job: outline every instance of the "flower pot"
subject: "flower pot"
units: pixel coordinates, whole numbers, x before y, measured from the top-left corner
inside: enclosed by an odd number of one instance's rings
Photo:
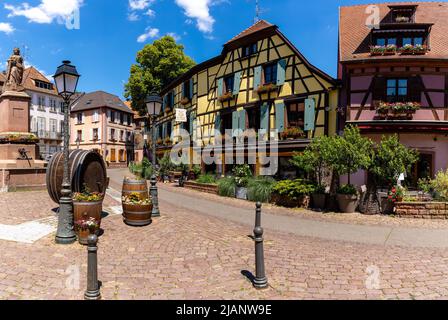
[[[236,198],[239,199],[246,200],[248,199],[247,196],[248,189],[244,187],[237,187],[236,190]]]
[[[337,200],[339,207],[340,211],[344,213],[353,213],[356,211],[358,204],[358,196],[356,195],[349,195],[337,194]]]
[[[122,203],[123,211],[123,217],[124,223],[130,226],[134,226],[139,227],[150,225],[152,222],[152,212],[153,206],[152,204],[144,205],[143,204],[139,205],[134,205],[130,204]]]
[[[88,238],[90,234],[92,234],[90,230],[88,229],[84,230],[80,230],[76,231],[79,244],[84,245],[88,245]]]
[[[326,201],[326,195],[324,194],[312,194],[312,198],[313,206],[315,209],[323,210],[325,209]]]
[[[73,204],[74,221],[77,221],[90,218],[94,218],[97,221],[99,226],[101,225],[102,206],[103,200],[99,201],[93,202],[82,202],[74,201]]]

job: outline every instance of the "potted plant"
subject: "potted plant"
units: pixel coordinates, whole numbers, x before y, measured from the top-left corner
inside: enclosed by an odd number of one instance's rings
[[[310,183],[301,179],[294,180],[286,180],[280,181],[275,184],[272,189],[272,198],[273,202],[277,205],[282,206],[293,208],[299,207],[308,208],[310,201],[310,196],[314,191],[314,186]]]
[[[410,116],[413,114],[415,114],[415,112],[421,108],[421,107],[420,103],[416,102],[408,102],[406,105],[406,109],[405,111],[409,117]]]
[[[91,192],[85,185],[84,192],[80,193],[74,193],[72,199],[73,197],[73,207],[74,219],[75,221],[82,220],[84,217],[93,218],[98,222],[99,226],[101,223],[102,205],[104,198],[104,194],[96,192]]]
[[[234,97],[233,92],[229,90],[229,91],[226,92],[217,99],[222,103],[223,102],[229,101],[234,99]]]
[[[289,127],[291,128],[287,128],[281,133],[280,134],[280,139],[283,140],[294,140],[302,138],[306,135],[305,134],[300,128],[294,127]]]
[[[156,142],[157,144],[158,145],[162,145],[163,143],[163,141],[160,137],[159,140],[158,138]]]
[[[277,86],[275,84],[271,83],[267,83],[262,85],[257,88],[257,92],[260,94],[267,93],[277,90]]]
[[[122,197],[123,217],[125,224],[132,226],[144,226],[148,225],[152,223],[152,211],[153,207],[152,200],[148,197],[144,197],[139,193],[131,193]]]
[[[386,50],[387,49],[383,46],[379,46],[377,45],[375,46],[371,46],[370,48],[370,52],[371,56],[379,56],[383,55]]]
[[[75,220],[75,231],[77,235],[78,239],[78,242],[83,245],[87,245],[88,243],[88,236],[92,234],[97,234],[100,228],[100,223],[95,218],[86,216],[85,214],[85,216],[79,220]]]
[[[236,197],[239,199],[247,200],[247,189],[248,179],[253,176],[252,175],[251,169],[249,165],[245,164],[243,165],[238,165],[233,169],[233,173],[235,178],[236,186]]]
[[[166,137],[164,141],[164,145],[166,146],[170,146],[172,145],[172,141],[170,137]]]
[[[386,119],[388,115],[390,109],[390,105],[389,104],[384,102],[380,102],[379,107],[377,109],[377,113],[380,119]]]
[[[358,204],[358,192],[356,188],[356,187],[351,184],[347,184],[342,186],[338,188],[337,193],[337,199],[339,206],[341,212],[346,213],[353,213],[356,211]]]
[[[391,105],[391,110],[395,118],[399,118],[404,117],[407,115],[406,112],[407,108],[405,103],[398,102],[396,103]]]
[[[311,195],[312,199],[313,207],[316,209],[320,210],[324,210],[326,205],[326,187],[323,185],[317,185],[314,190],[313,194]]]
[[[180,104],[184,106],[190,103],[191,100],[187,97],[183,97],[180,102]]]
[[[384,50],[383,55],[395,55],[397,51],[397,46],[393,44],[389,44],[391,45],[387,45]]]

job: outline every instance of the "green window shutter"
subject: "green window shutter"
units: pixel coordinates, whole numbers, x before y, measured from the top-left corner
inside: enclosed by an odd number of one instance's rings
[[[275,104],[276,124],[276,129],[277,129],[279,133],[284,132],[285,126],[285,105],[282,101],[281,103],[277,103]]]
[[[247,110],[246,112],[246,110],[240,110],[239,113],[239,129],[243,131],[243,133],[246,129]]]
[[[214,126],[215,130],[220,132],[221,130],[221,124],[222,120],[221,119],[221,115],[220,113],[216,113],[215,118],[215,124]]]
[[[262,70],[262,66],[259,66],[254,68],[254,90],[257,90],[258,88],[261,84]]]
[[[187,97],[187,93],[185,89],[186,89],[186,85],[185,81],[182,85],[182,98]]]
[[[232,132],[233,132],[232,136],[235,137],[236,137],[236,130],[239,129],[239,113],[238,111],[234,111],[232,114]]]
[[[283,59],[278,62],[277,71],[277,85],[280,86],[284,84],[285,83],[286,73],[286,61],[287,60]]]
[[[219,97],[223,95],[223,78],[219,78],[221,79],[218,79],[218,93],[217,91],[218,97]]]
[[[241,71],[234,74],[234,82],[233,95],[238,95],[238,94],[240,90],[241,82],[242,73]]]
[[[315,128],[315,123],[316,109],[315,100],[313,99],[306,99],[305,102],[305,121],[304,130],[307,131],[313,131]]]
[[[263,130],[268,130],[269,128],[269,104],[267,103],[265,103],[261,106],[260,111],[260,129]]]
[[[189,98],[192,99],[194,94],[194,82],[193,78],[190,79],[189,92],[190,90],[189,94]]]

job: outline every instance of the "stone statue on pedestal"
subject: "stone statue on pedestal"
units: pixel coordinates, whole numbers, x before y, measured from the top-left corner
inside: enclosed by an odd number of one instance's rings
[[[6,74],[6,80],[2,91],[4,92],[8,91],[19,92],[24,91],[24,87],[22,85],[24,69],[24,62],[23,58],[20,53],[20,49],[16,47],[13,51],[13,55],[9,58],[7,62],[8,66]]]

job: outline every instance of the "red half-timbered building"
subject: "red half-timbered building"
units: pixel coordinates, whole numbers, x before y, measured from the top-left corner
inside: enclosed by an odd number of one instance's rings
[[[398,134],[402,143],[420,151],[420,160],[414,167],[411,174],[407,179],[410,186],[416,185],[419,178],[431,177],[439,170],[447,168],[448,156],[448,2],[402,2],[393,3],[344,7],[340,9],[339,53],[338,78],[342,80],[343,85],[340,98],[340,129],[349,124],[356,125],[360,128],[363,134],[378,142],[383,135]],[[361,172],[357,178],[359,183],[365,182],[365,175]]]

